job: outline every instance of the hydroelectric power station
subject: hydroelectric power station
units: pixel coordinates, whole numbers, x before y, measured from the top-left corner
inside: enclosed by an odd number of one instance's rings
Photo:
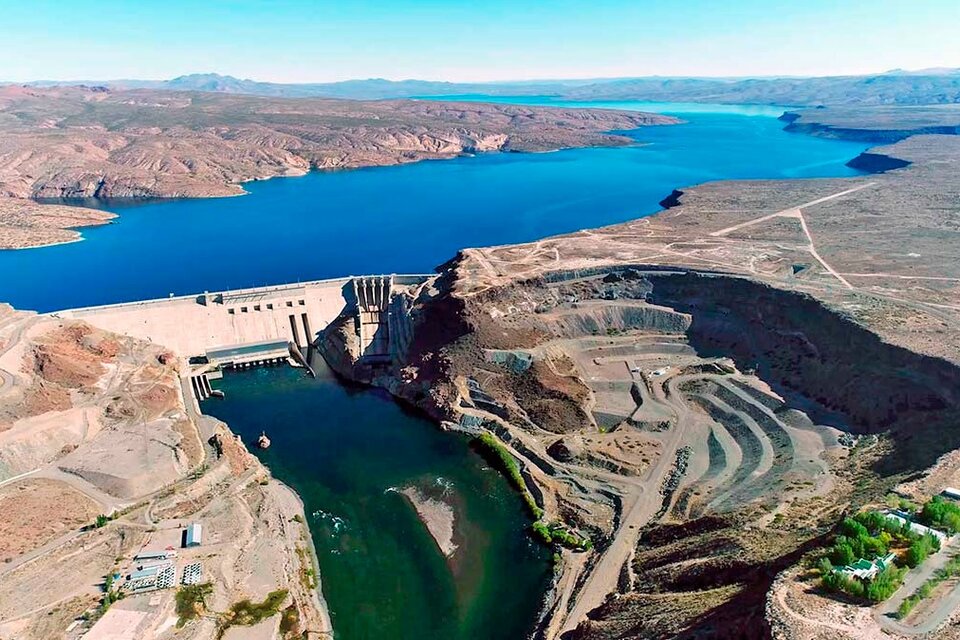
[[[388,364],[408,347],[412,331],[408,314],[409,303],[431,274],[350,277],[217,292],[67,310],[51,313],[55,317],[85,320],[109,331],[153,342],[171,349],[188,364],[181,370],[184,386],[199,401],[212,395],[209,378],[219,377],[221,368],[254,366],[288,361],[309,368],[318,351],[317,345],[325,329],[335,322],[344,323],[351,320],[359,360],[374,366]]]

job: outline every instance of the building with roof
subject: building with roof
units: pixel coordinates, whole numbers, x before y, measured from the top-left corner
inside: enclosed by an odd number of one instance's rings
[[[897,511],[893,511],[885,514],[886,519],[898,522],[901,526],[908,524],[910,530],[920,536],[931,535],[935,537],[941,544],[949,537],[944,533],[940,531],[912,521],[907,514]]]
[[[123,587],[127,592],[141,592],[170,588],[176,585],[176,568],[172,562],[166,562],[143,567],[132,571]]]
[[[191,523],[186,530],[184,544],[185,547],[191,547],[200,546],[202,543],[202,527],[201,523]]]
[[[858,578],[862,580],[867,580],[871,579],[891,565],[896,555],[892,552],[884,556],[871,561],[862,558],[851,564],[843,567],[836,568],[836,571],[848,576]]]
[[[950,487],[946,487],[941,493],[943,496],[956,501],[960,501],[960,490]]]
[[[148,562],[152,561],[165,560],[176,557],[176,551],[164,550],[162,551],[143,551],[134,556],[134,561],[139,562]]]

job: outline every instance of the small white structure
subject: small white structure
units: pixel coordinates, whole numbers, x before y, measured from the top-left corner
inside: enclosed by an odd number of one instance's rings
[[[186,533],[184,547],[191,547],[200,546],[202,543],[202,527],[201,523],[192,523],[186,528]]]
[[[910,530],[918,535],[923,536],[929,534],[937,538],[941,544],[947,539],[947,535],[937,530],[918,523],[913,522],[894,512],[884,514],[887,519],[897,521],[901,526],[908,522]]]
[[[146,562],[167,560],[176,557],[176,551],[164,550],[162,551],[143,551],[134,556],[134,561],[139,563]]]
[[[960,501],[960,490],[953,488],[947,487],[941,492],[943,496],[951,499],[956,501]]]

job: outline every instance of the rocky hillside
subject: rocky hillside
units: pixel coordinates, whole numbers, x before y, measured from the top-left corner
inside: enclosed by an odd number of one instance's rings
[[[960,445],[960,276],[954,256],[959,242],[954,174],[960,151],[958,137],[923,131],[928,115],[909,112],[892,119],[843,125],[887,139],[883,130],[903,131],[905,140],[870,153],[889,160],[884,173],[844,180],[714,182],[674,193],[662,214],[628,223],[519,245],[465,250],[408,301],[416,331],[402,362],[371,380],[425,409],[448,427],[495,433],[517,458],[546,521],[592,539],[592,552],[564,551],[540,628],[541,637],[599,640],[646,637],[762,638],[781,633],[784,623],[767,613],[776,578],[824,540],[844,511],[877,501],[906,478],[924,487],[909,494],[918,500],[942,489],[960,466],[948,453]],[[825,110],[821,121],[841,123],[845,116]]]
[[[39,209],[22,200],[28,198],[112,198],[221,196],[243,194],[243,181],[302,174],[312,169],[333,169],[396,164],[489,151],[543,151],[575,146],[627,144],[632,140],[609,132],[678,121],[674,118],[643,113],[580,109],[572,110],[503,105],[405,101],[385,102],[268,98],[189,92],[147,91],[112,91],[101,88],[73,87],[45,89],[0,86],[0,233],[0,247],[32,246],[76,239],[76,234],[63,229],[103,222],[107,215]]]
[[[562,110],[506,105],[275,99],[180,92],[112,91],[91,88],[37,89],[6,87],[0,90],[3,142],[0,151],[0,194],[10,197],[162,197],[242,194],[241,181],[301,173],[312,168],[344,168],[394,164],[470,152],[503,150],[536,151],[586,145],[622,144],[630,140],[606,132],[677,121],[660,115],[599,110]]]

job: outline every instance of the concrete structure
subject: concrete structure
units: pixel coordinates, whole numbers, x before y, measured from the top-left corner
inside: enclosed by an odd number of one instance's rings
[[[319,333],[342,313],[358,310],[362,342],[374,355],[385,351],[389,331],[386,312],[391,302],[391,289],[396,284],[407,286],[425,282],[431,275],[392,275],[333,279],[168,298],[66,310],[49,314],[58,317],[85,320],[103,329],[148,340],[166,346],[187,357],[206,354],[208,350],[237,348],[270,342],[291,342],[302,349],[312,343]],[[401,327],[398,332],[408,334]]]
[[[106,330],[149,340],[168,347],[185,356],[198,356],[210,349],[248,345],[273,341],[292,342],[302,348],[317,337],[313,332],[324,328],[355,300],[351,277],[311,282],[237,290],[67,310],[54,314],[62,317],[86,320]]]
[[[252,366],[283,361],[290,358],[309,369],[313,346],[319,334],[341,315],[353,315],[362,348],[361,358],[374,365],[385,363],[405,352],[412,337],[412,328],[409,319],[409,296],[396,294],[396,286],[414,289],[432,275],[391,275],[342,278],[175,297],[67,310],[48,314],[54,317],[87,321],[102,329],[156,343],[171,349],[195,365],[182,371],[185,393],[190,392],[199,401],[214,395],[210,382],[222,366]]]
[[[194,547],[202,544],[202,525],[199,523],[192,523],[186,528],[184,547]]]
[[[115,605],[110,608],[83,637],[86,640],[138,640],[144,637],[147,629],[151,624],[151,616],[145,611],[123,609]]]
[[[389,308],[393,283],[392,276],[374,276],[355,278],[353,282],[357,308],[357,325],[360,341],[360,357],[373,360],[389,358],[390,354]]]

